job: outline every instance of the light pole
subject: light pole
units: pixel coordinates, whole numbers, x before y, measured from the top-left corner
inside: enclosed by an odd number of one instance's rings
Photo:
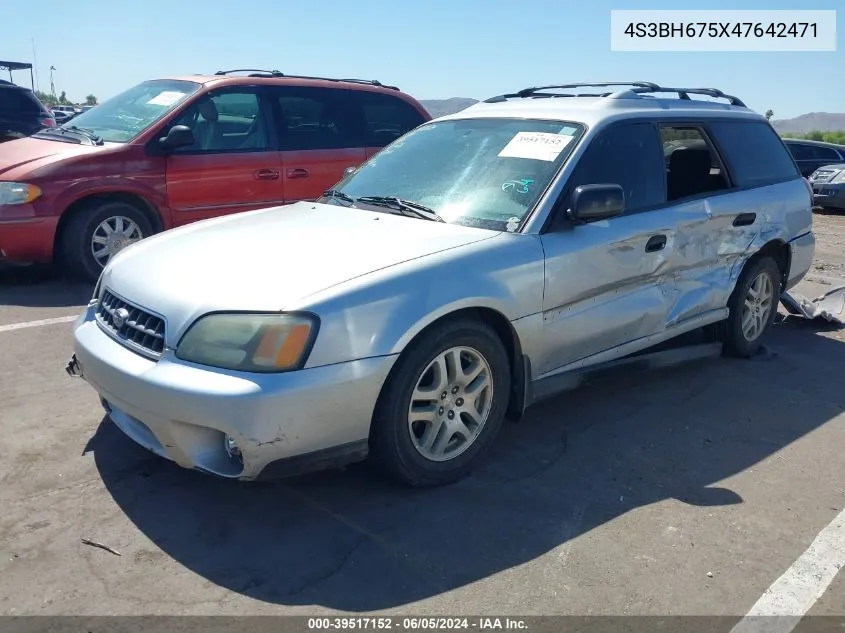
[[[55,66],[51,65],[50,68],[50,80],[51,92],[54,100],[56,99],[55,86],[54,87],[53,75],[53,71],[56,70]]]

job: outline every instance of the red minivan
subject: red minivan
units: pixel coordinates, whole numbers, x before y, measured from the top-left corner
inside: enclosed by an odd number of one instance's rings
[[[386,145],[431,118],[421,104],[397,88],[374,81],[290,76],[274,71],[221,71],[211,76],[190,76],[146,81],[72,119],[68,124],[0,145],[0,261],[23,263],[61,261],[75,276],[94,281],[110,258],[126,245],[157,232],[207,218],[316,198],[342,178],[345,170],[359,165]]]

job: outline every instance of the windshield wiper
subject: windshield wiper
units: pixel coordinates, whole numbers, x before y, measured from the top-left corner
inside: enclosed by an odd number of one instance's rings
[[[322,193],[322,197],[335,198],[354,205],[355,199],[342,192],[334,189],[330,189]]]
[[[446,221],[432,209],[421,204],[396,197],[384,196],[364,196],[356,199],[355,201],[379,206],[383,206],[399,212],[407,216],[445,223]]]
[[[62,125],[57,128],[58,130],[69,131],[78,133],[82,134],[88,138],[93,142],[98,145],[103,143],[102,138],[95,133],[92,129],[86,128],[82,128],[75,125]]]

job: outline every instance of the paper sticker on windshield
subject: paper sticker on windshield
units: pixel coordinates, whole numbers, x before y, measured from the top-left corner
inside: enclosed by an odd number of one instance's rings
[[[515,232],[519,226],[520,222],[520,217],[511,217],[508,221],[506,228],[508,232]]]
[[[147,102],[148,105],[171,106],[184,96],[186,93],[175,91],[164,91],[159,94]]]
[[[499,152],[498,157],[510,157],[548,161],[554,161],[563,150],[573,140],[573,136],[539,132],[520,132]]]

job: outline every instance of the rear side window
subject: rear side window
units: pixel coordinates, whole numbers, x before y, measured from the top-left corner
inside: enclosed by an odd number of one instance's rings
[[[665,202],[664,162],[657,130],[651,123],[631,123],[613,126],[602,132],[592,141],[580,159],[568,183],[567,189],[570,196],[577,186],[592,184],[618,184],[623,188],[625,196],[625,213],[634,212],[656,206]]]
[[[822,160],[839,160],[840,158],[837,152],[831,148],[817,146],[813,149],[815,149],[815,158]]]
[[[422,115],[406,101],[383,93],[364,91],[358,91],[354,93],[363,110],[365,119],[365,137],[364,142],[366,147],[384,147],[425,121]]]
[[[281,87],[274,91],[275,99],[278,106],[277,126],[280,131],[281,146],[283,150],[308,150],[354,148],[361,146],[363,131],[363,123],[349,91],[341,89],[294,87]]]
[[[11,112],[17,112],[29,114],[35,114],[41,112],[42,108],[39,102],[30,92],[14,88],[10,88],[0,87],[0,110]]]
[[[800,173],[783,143],[768,123],[754,121],[719,121],[708,124],[723,155],[728,164],[734,180],[739,187],[757,186],[790,180],[799,177]]]

